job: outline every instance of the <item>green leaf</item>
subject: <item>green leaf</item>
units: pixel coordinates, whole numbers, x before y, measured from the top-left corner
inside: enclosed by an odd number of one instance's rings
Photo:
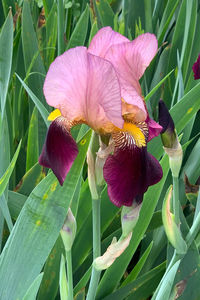
[[[172,70],[157,84],[145,97],[145,101],[148,101],[157,90],[164,82],[172,73],[173,72],[175,71],[173,70]]]
[[[195,184],[195,183],[199,177],[200,171],[200,161],[199,157],[200,149],[200,137],[194,146],[184,166],[181,176],[182,177],[184,176],[184,172],[187,175],[191,183]]]
[[[85,42],[88,29],[89,13],[89,9],[88,5],[87,5],[78,22],[77,23],[75,28],[72,34],[68,44],[67,47],[67,49],[74,48],[72,47],[80,46],[84,45]]]
[[[102,25],[102,27],[109,26],[113,28],[114,28],[114,14],[112,9],[109,4],[106,0],[100,0],[102,1],[95,3],[97,4],[97,8],[98,12],[97,17],[99,14],[100,18],[100,21]]]
[[[55,2],[51,10],[46,22],[46,43],[47,47],[44,52],[45,58],[45,63],[46,68],[49,68],[50,63],[52,63],[53,59],[54,59],[56,47],[57,35],[57,16],[56,11],[57,7],[57,3]],[[48,3],[49,0],[46,2]],[[45,13],[46,15],[46,10]]]
[[[19,193],[11,191],[8,191],[8,205],[11,217],[12,217],[12,219],[16,220],[27,199],[27,197]]]
[[[163,14],[161,22],[159,27],[158,36],[158,42],[160,46],[162,42],[166,32],[168,29],[169,24],[179,3],[179,0],[176,1],[176,2],[173,0],[169,0],[167,3],[167,5]]]
[[[0,94],[1,102],[0,100],[2,116],[0,117],[3,119],[4,112],[9,81],[11,69],[12,61],[12,56],[13,36],[13,20],[11,11],[10,11],[3,26],[1,30],[0,37]]]
[[[174,279],[178,269],[180,262],[180,260],[178,260],[169,271],[166,276],[162,283],[155,299],[153,296],[152,300],[158,300],[169,299],[170,294],[173,286]]]
[[[31,15],[30,4],[28,0],[24,0],[23,4],[22,17],[22,39],[23,53],[26,72],[30,71],[35,72],[37,72],[45,75],[46,73],[42,59],[40,55],[40,52],[38,46],[38,42],[36,34],[34,29],[32,17]],[[38,74],[35,74],[28,79],[28,84],[30,88],[36,96],[40,99],[43,104],[47,106],[46,102],[43,95],[43,89],[44,77],[42,77]],[[34,59],[34,63],[32,64],[32,63],[33,57]],[[30,69],[31,64],[32,66],[30,70]]]
[[[74,294],[78,293],[78,292],[86,286],[89,281],[91,275],[92,267],[92,265],[85,273],[77,284],[74,288]]]
[[[16,191],[26,196],[29,196],[32,191],[40,181],[44,178],[46,174],[43,169],[42,166],[37,163],[26,173],[20,181],[15,190]]]
[[[5,219],[8,226],[10,233],[13,228],[13,225],[11,217],[8,206],[4,193],[2,193],[4,194],[0,196],[0,208]]]
[[[61,256],[60,271],[60,277],[59,282],[60,292],[60,296],[61,300],[65,300],[68,299],[68,288],[66,272],[65,263],[65,259],[63,255]]]
[[[14,168],[16,163],[16,159],[17,160],[21,145],[21,140],[20,142],[15,153],[11,162],[3,176],[0,179],[0,196],[2,195],[7,185]]]
[[[0,298],[7,300],[15,300],[22,297],[25,293],[27,289],[35,278],[40,272],[44,264],[46,259],[57,239],[61,228],[64,222],[68,208],[73,197],[79,179],[79,175],[82,170],[91,136],[91,130],[85,136],[78,145],[79,153],[71,169],[68,174],[62,188],[52,172],[37,185],[28,198],[17,220],[9,238],[0,257]],[[12,272],[12,278],[10,275]]]
[[[37,291],[38,292],[41,281],[42,281],[43,273],[42,273],[38,275],[29,288],[26,293],[22,300],[35,300],[37,295]]]
[[[49,113],[42,103],[41,102],[36,96],[29,88],[21,78],[16,74],[17,77],[21,83],[24,88],[27,92],[30,97],[36,106],[42,117],[47,127],[49,126],[49,121],[47,119],[49,115]]]
[[[101,298],[97,297],[97,300],[103,299],[104,300],[114,300],[112,299],[119,300],[126,299],[130,300],[135,299],[140,300],[147,299],[153,292],[161,279],[165,269],[165,263],[163,263],[149,272],[140,277],[134,281],[121,288],[120,288],[113,293],[103,298]],[[162,298],[165,299],[169,299],[167,298]]]
[[[142,29],[146,28],[145,27],[145,17],[144,0],[140,1],[136,0],[125,0],[123,6],[123,10],[125,26],[125,35],[128,36],[128,33],[129,29],[130,29],[132,37],[134,38],[135,36],[135,27],[139,20],[141,21]]]
[[[29,126],[28,137],[27,151],[26,168],[26,173],[38,160],[39,153],[38,148],[38,112],[36,106],[33,111]]]
[[[63,0],[58,0],[57,3],[57,13],[58,31],[58,56],[62,54],[63,53],[65,48],[64,39],[64,5]]]
[[[60,234],[54,246],[51,251],[45,264],[44,271],[43,279],[42,280],[37,298],[37,300],[46,300],[55,299],[56,295],[58,291],[59,283],[59,274],[61,258],[62,253],[64,256],[65,252],[62,240]]]
[[[124,281],[121,286],[121,287],[125,286],[129,283],[134,281],[138,276],[138,274],[139,274],[147,259],[149,255],[153,245],[153,241],[152,241],[136,265],[131,272]]]

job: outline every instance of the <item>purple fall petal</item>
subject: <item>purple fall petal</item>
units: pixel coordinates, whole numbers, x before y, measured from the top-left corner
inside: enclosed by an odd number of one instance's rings
[[[195,80],[200,79],[200,53],[199,55],[196,62],[193,64],[192,69],[194,73],[194,78]]]
[[[123,205],[128,206],[132,205],[133,201],[137,201],[136,199],[145,193],[148,187],[159,182],[162,177],[162,169],[158,161],[149,153],[148,153],[146,148],[140,148],[136,147],[132,150],[127,149],[123,150],[117,149],[114,154],[108,157],[104,166],[104,177],[108,185],[108,194],[110,199],[115,205],[119,207]]]
[[[64,180],[72,165],[78,153],[78,149],[76,143],[68,130],[66,124],[66,119],[60,117],[53,121],[50,126],[47,135],[46,140],[44,144],[42,152],[39,158],[39,162],[42,166],[46,167],[51,168],[54,173],[58,179],[61,185],[63,185]]]

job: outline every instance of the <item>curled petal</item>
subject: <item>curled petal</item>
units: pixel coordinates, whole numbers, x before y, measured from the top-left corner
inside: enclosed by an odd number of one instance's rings
[[[131,151],[128,147],[124,149],[116,149],[113,155],[111,155],[108,157],[104,166],[104,177],[108,185],[108,194],[110,199],[115,205],[119,207],[123,205],[127,206],[131,206],[136,199],[140,198],[146,191],[148,187],[159,182],[162,177],[162,169],[158,161],[149,153],[147,151],[146,147],[139,148],[137,147],[132,148]]]
[[[105,27],[101,29],[97,32],[97,33],[93,38],[88,49],[88,51],[92,54],[99,56],[104,57],[110,46],[121,43],[128,42],[130,41],[125,37],[117,32],[113,31],[111,27]]]
[[[146,123],[147,123],[149,131],[148,141],[149,141],[160,134],[163,129],[164,128],[152,119],[148,117],[147,118]]]
[[[51,168],[54,173],[58,179],[61,185],[62,185],[64,181],[66,176],[70,169],[78,153],[78,149],[76,143],[68,130],[68,127],[66,123],[66,119],[60,117],[51,123],[48,131],[45,143],[44,144],[42,152],[39,158],[39,162],[43,167]]]
[[[147,116],[143,98],[142,97],[141,88],[139,82],[139,80],[142,76],[145,70],[155,55],[157,51],[158,46],[156,37],[153,34],[147,33],[139,36],[132,42],[127,42],[114,45],[110,47],[106,54],[105,58],[109,60],[114,66],[118,74],[122,90],[121,91],[123,100],[130,104],[137,106],[141,111],[141,115],[143,111],[143,118],[138,121],[144,121]]]
[[[60,110],[62,115],[69,120],[81,120],[87,123],[94,129],[98,130],[100,128],[104,127],[107,123],[111,122],[115,125],[121,128],[123,125],[123,120],[121,114],[121,99],[120,88],[117,76],[112,64],[104,59],[88,53],[86,47],[77,47],[67,51],[62,55],[56,58],[54,62],[51,65],[47,74],[44,85],[44,93],[48,104],[57,108]]]

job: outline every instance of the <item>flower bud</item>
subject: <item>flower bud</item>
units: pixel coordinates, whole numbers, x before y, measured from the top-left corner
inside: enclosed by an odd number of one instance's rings
[[[69,208],[64,224],[60,232],[63,242],[64,246],[66,251],[70,251],[72,247],[75,238],[76,232],[76,221],[74,217],[70,208]]]
[[[176,132],[173,120],[165,104],[161,99],[159,102],[159,123],[163,128],[161,132],[161,137],[165,152],[166,152],[169,157],[169,162],[173,177],[178,177],[182,162],[182,158],[183,154],[182,152],[182,148],[179,142]]]
[[[170,242],[176,250],[178,254],[185,254],[187,250],[187,246],[186,243],[182,237],[180,230],[176,223],[175,224],[174,216],[171,212],[170,209],[170,205],[172,194],[172,185],[168,190],[165,197],[163,204],[162,211],[162,216],[164,228],[169,241],[171,241]]]
[[[122,236],[124,237],[128,236],[129,233],[132,232],[132,231],[136,224],[139,217],[140,210],[142,205],[142,203],[141,203],[138,205],[137,203],[133,203],[133,204],[131,207],[123,206],[121,214],[122,232]]]
[[[111,244],[107,249],[107,250],[103,255],[103,256],[98,257],[94,260],[93,265],[97,270],[102,270],[106,269],[111,266],[116,259],[118,257],[123,253],[128,246],[130,242],[132,236],[132,232],[125,238],[120,238],[118,242],[116,239],[116,237],[114,237]]]

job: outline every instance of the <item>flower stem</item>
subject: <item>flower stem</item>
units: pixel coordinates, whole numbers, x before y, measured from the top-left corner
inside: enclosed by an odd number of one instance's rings
[[[100,224],[100,205],[101,203],[100,198],[98,199],[94,199],[92,200],[93,210],[93,260],[99,256],[101,255],[101,243]],[[101,271],[97,270],[93,267],[92,270],[92,274],[88,291],[87,298],[85,299],[90,300],[94,300],[95,298],[96,293],[100,276]]]
[[[179,227],[180,222],[179,211],[180,202],[179,204],[179,182],[178,177],[174,177],[173,175],[173,209],[175,217],[175,222]]]
[[[67,267],[67,271],[68,287],[68,300],[73,300],[73,278],[72,265],[72,261],[71,250],[67,251],[66,250],[66,255]]]

